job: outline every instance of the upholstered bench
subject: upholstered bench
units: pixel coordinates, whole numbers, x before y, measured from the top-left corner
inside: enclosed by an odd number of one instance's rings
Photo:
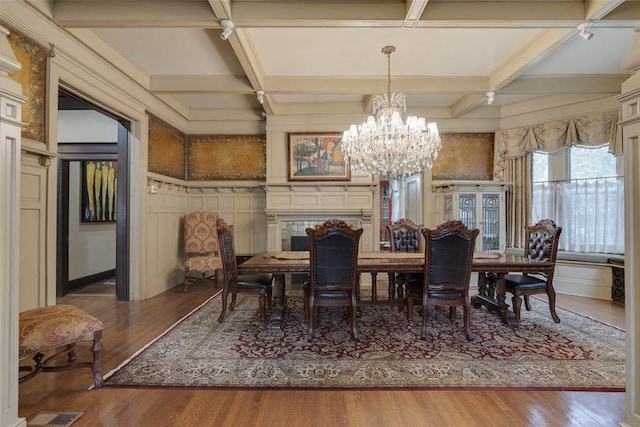
[[[70,305],[54,305],[56,306],[43,307],[25,311],[19,314],[19,360],[32,356],[36,366],[20,366],[19,370],[30,372],[19,377],[21,383],[41,372],[53,372],[84,367],[91,367],[93,374],[94,388],[100,387],[104,384],[100,369],[101,365],[100,356],[103,325],[101,321],[78,308]],[[76,362],[75,346],[78,341],[92,341],[91,351],[93,355],[93,362]],[[67,354],[67,363],[50,364],[53,360]],[[45,351],[58,350],[53,354],[44,360]]]

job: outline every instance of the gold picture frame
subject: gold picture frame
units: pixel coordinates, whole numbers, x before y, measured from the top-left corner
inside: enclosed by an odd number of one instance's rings
[[[347,161],[342,154],[342,133],[288,133],[288,181],[350,181],[350,169]]]

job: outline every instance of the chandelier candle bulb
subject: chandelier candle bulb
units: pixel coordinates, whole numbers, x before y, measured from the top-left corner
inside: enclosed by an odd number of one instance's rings
[[[441,141],[436,123],[426,121],[424,117],[410,116],[403,122],[402,115],[406,110],[406,96],[401,93],[391,93],[390,56],[395,50],[395,46],[386,46],[381,50],[388,57],[388,93],[381,95],[375,95],[373,102],[373,115],[368,116],[367,121],[359,125],[352,125],[343,133],[342,146],[343,153],[349,160],[351,171],[383,176],[395,177],[406,176],[430,169],[441,148]]]

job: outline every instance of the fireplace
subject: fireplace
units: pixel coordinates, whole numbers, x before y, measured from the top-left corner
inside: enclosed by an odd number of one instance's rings
[[[304,184],[286,185],[266,185],[267,249],[273,252],[292,250],[292,237],[302,237],[307,238],[305,230],[316,226],[330,219],[339,219],[344,221],[354,228],[363,228],[360,249],[364,251],[371,251],[374,247],[374,233],[373,220],[375,193],[376,186],[360,184],[333,184],[317,185]]]

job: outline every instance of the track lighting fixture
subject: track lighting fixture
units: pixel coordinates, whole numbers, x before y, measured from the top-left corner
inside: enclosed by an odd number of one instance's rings
[[[222,40],[227,40],[228,38],[232,33],[234,28],[234,23],[230,20],[223,20],[220,22],[220,26],[221,24],[223,30],[220,36]]]
[[[593,36],[594,34],[591,30],[592,23],[590,22],[585,22],[583,23],[578,25],[577,28],[579,30],[579,34],[582,38],[586,40],[590,40]]]
[[[490,91],[486,93],[487,99],[487,104],[491,106],[494,100],[495,95],[495,91]]]

